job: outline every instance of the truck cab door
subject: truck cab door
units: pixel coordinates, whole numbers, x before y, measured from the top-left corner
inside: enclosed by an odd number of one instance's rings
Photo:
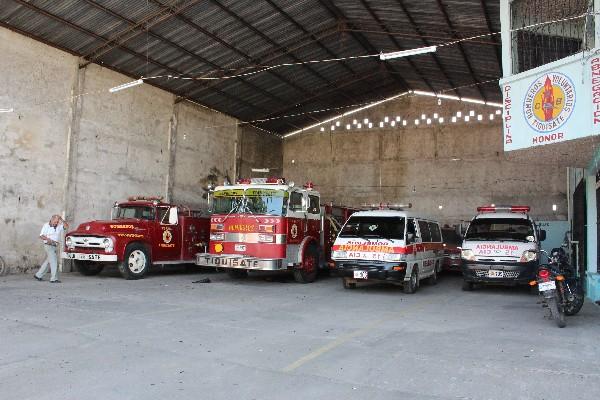
[[[169,211],[172,207],[177,211],[177,207],[159,206],[157,209],[157,218],[155,222],[154,235],[152,243],[153,249],[153,262],[164,261],[177,261],[181,259],[181,252],[182,240],[181,227],[179,222],[179,218],[173,218],[173,211]]]
[[[297,244],[301,243],[305,235],[305,231],[307,228],[307,222],[306,201],[304,193],[295,189],[294,191],[290,192],[287,215],[287,230],[288,244]]]

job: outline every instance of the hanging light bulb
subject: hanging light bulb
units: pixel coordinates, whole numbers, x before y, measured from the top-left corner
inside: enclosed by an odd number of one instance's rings
[[[338,121],[340,120],[336,121],[335,125],[338,127],[340,126],[340,121]]]
[[[390,124],[393,128],[395,126],[395,122],[393,119]]]
[[[384,117],[384,122],[387,123],[389,122],[389,117],[387,116]]]
[[[401,117],[400,116],[396,116],[396,122],[400,122],[401,121]]]
[[[431,119],[428,118],[426,121],[426,122],[428,125],[431,124]]]
[[[453,116],[451,120],[454,124],[455,123],[457,122],[457,117]]]
[[[407,120],[403,120],[402,123],[403,126],[406,126],[407,124]]]
[[[382,120],[379,124],[379,127],[382,128],[384,127],[384,123]]]
[[[419,122],[421,122],[417,119],[415,119],[415,125],[419,125]]]
[[[347,130],[350,130],[351,129],[351,125],[349,124],[347,124],[346,127]]]
[[[456,117],[461,118],[462,117],[462,113],[463,112],[459,111],[456,113]]]
[[[479,121],[482,121],[483,117],[480,113],[477,117],[478,122]]]
[[[437,119],[438,117],[438,113],[434,113],[433,116],[434,119]]]
[[[326,129],[323,127],[321,127],[320,130],[322,132]]]
[[[444,123],[444,118],[442,117],[440,117],[438,121],[439,121],[440,124]]]

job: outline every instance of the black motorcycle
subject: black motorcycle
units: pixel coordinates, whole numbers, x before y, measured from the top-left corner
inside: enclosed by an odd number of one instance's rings
[[[582,308],[584,301],[584,296],[583,287],[575,272],[568,261],[568,258],[562,248],[554,248],[548,256],[548,264],[540,266],[537,271],[536,280],[529,283],[533,286],[537,284],[539,293],[543,300],[543,302],[549,309],[551,318],[555,320],[558,327],[562,328],[566,326],[565,315],[575,315]]]

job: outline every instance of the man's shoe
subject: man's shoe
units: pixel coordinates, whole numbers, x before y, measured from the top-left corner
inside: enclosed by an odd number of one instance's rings
[[[53,280],[55,281],[50,281],[50,283],[61,283],[61,281],[59,280]]]
[[[43,279],[38,277],[38,276],[34,274],[34,278],[38,281],[43,281]]]

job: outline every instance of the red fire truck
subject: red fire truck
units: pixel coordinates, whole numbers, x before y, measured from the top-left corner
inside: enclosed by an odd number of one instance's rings
[[[349,208],[330,205],[321,207],[319,193],[313,189],[312,182],[300,187],[295,186],[292,182],[287,185],[283,178],[268,178],[264,179],[243,179],[238,181],[236,185],[216,187],[210,197],[211,208],[210,243],[208,252],[197,254],[197,265],[223,268],[234,278],[246,277],[249,271],[291,271],[297,282],[307,283],[315,280],[320,268],[326,267],[330,258],[331,246],[341,226],[354,210]]]
[[[185,263],[193,263],[197,252],[206,248],[208,244],[210,218],[199,211],[195,211],[183,206],[177,206],[162,202],[161,198],[147,197],[130,197],[128,202],[115,203],[110,220],[99,220],[82,223],[73,231],[67,233],[62,258],[73,260],[78,271],[84,275],[97,275],[108,263],[116,263],[122,276],[127,279],[142,279],[153,264],[159,265]]]

